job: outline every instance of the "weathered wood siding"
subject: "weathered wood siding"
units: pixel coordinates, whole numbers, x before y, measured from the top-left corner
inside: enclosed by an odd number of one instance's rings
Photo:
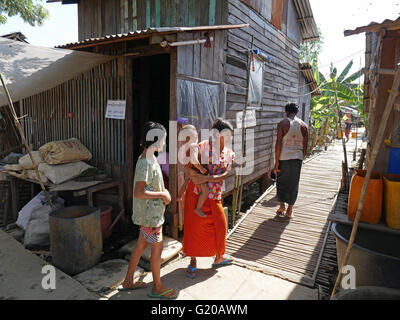
[[[93,156],[91,163],[96,166],[105,166],[118,178],[122,175],[120,171],[126,166],[127,152],[125,121],[110,119],[105,118],[107,100],[125,100],[125,94],[124,59],[115,59],[108,63],[99,66],[87,72],[76,78],[49,90],[23,100],[23,114],[27,116],[24,120],[25,126],[25,134],[35,150],[46,143],[55,140],[62,140],[74,137],[80,140],[91,152]]]
[[[225,31],[214,31],[209,35],[214,38],[210,48],[205,48],[204,45],[199,45],[181,46],[177,48],[178,59],[177,66],[177,74],[210,80],[224,82],[224,70],[225,60],[224,49],[226,46],[226,35]],[[195,33],[182,33],[178,34],[177,41],[186,41],[200,39],[204,39],[204,33],[197,32]]]
[[[254,35],[255,41],[254,46],[273,58],[273,62],[266,65],[264,73],[264,90],[262,106],[256,112],[258,125],[254,128],[255,132],[254,148],[246,150],[254,153],[254,161],[248,164],[254,166],[253,173],[244,177],[244,184],[253,181],[265,174],[274,166],[274,155],[277,124],[284,118],[284,105],[290,101],[300,103],[301,94],[307,93],[308,88],[299,86],[302,77],[298,65],[300,31],[296,20],[285,24],[285,31],[291,30],[291,37],[294,41],[270,23],[271,12],[269,2],[256,2],[257,6],[248,6],[240,0],[228,0],[226,4],[227,21],[223,24],[237,24],[248,23],[251,27],[214,33],[215,43],[212,48],[208,49],[198,45],[190,46],[183,46],[178,48],[178,74],[224,82],[228,85],[226,113],[226,118],[236,127],[236,114],[244,109],[245,103],[247,80],[247,51],[251,43],[251,36]],[[188,40],[202,38],[202,34],[178,34],[178,40]],[[226,192],[233,190],[234,180],[233,174],[226,181]],[[295,17],[293,6],[287,5],[287,17]]]
[[[244,182],[250,182],[268,172],[274,164],[274,155],[277,124],[284,118],[284,106],[289,102],[299,102],[299,78],[302,74],[298,71],[299,51],[299,41],[295,42],[290,39],[281,31],[275,27],[264,17],[240,0],[230,0],[228,4],[228,24],[235,24],[248,23],[251,27],[240,29],[232,29],[227,32],[227,48],[226,53],[225,82],[229,84],[227,96],[227,118],[236,126],[236,113],[243,110],[246,96],[247,62],[247,56],[246,51],[251,43],[251,36],[254,35],[254,46],[268,55],[273,59],[271,63],[265,64],[264,77],[264,90],[262,108],[256,111],[257,125],[255,129],[254,158],[254,170],[251,175],[244,177]],[[230,190],[233,183],[232,176],[227,182],[227,190]],[[293,29],[297,25],[290,24]],[[294,10],[290,6],[288,10]],[[288,12],[288,16],[294,15]]]
[[[78,23],[79,41],[84,39],[147,29],[150,27],[163,27],[200,26],[222,24],[226,19],[224,7],[227,0],[85,0],[78,3]]]

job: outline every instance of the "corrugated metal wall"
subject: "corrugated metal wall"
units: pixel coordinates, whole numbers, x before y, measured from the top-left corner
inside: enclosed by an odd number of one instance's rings
[[[126,134],[125,121],[105,118],[107,100],[125,100],[125,79],[121,71],[121,65],[124,60],[115,59],[57,87],[42,93],[23,100],[23,106],[25,133],[29,142],[33,144],[35,150],[47,142],[66,139],[74,137],[80,140],[93,154],[92,165],[108,164],[114,166],[124,166],[126,162]]]

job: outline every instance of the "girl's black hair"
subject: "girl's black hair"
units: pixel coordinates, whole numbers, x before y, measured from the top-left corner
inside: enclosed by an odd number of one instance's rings
[[[159,141],[158,136],[155,136],[153,141],[147,141],[147,136],[149,132],[149,131],[154,130],[158,130],[156,129],[163,131],[165,136],[167,133],[167,132],[165,128],[162,124],[154,122],[149,122],[144,125],[143,134],[141,140],[140,145],[142,149],[146,148],[147,149],[148,148],[158,141]]]
[[[228,121],[221,118],[217,118],[214,122],[211,129],[215,129],[221,132],[226,129],[231,130],[229,131],[234,131],[232,124]]]

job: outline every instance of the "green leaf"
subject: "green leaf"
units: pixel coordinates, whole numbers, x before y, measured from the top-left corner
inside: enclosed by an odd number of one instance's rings
[[[338,83],[341,83],[345,78],[349,72],[353,65],[353,60],[351,60],[347,66],[345,68],[340,75],[337,80]]]
[[[344,82],[349,83],[351,83],[361,77],[363,74],[362,70],[360,70],[356,72],[344,80]]]

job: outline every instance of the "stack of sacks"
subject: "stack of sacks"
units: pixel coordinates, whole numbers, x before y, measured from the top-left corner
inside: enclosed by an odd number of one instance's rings
[[[32,152],[33,157],[37,165],[41,179],[45,183],[50,182],[54,184],[60,184],[77,177],[84,171],[92,167],[84,162],[89,160],[93,157],[90,152],[80,141],[75,138],[63,141],[56,141],[50,142],[44,145],[37,151]],[[19,159],[19,164],[4,166],[4,169],[9,173],[19,178],[27,178],[37,180],[37,175],[29,154],[28,154]]]
[[[39,166],[39,170],[45,173],[48,179],[54,184],[59,184],[77,177],[84,171],[92,167],[82,161],[91,161],[92,155],[90,152],[80,141],[75,138],[70,138],[72,139],[61,141],[56,141],[50,142],[42,146],[39,150],[40,155],[43,161]]]

